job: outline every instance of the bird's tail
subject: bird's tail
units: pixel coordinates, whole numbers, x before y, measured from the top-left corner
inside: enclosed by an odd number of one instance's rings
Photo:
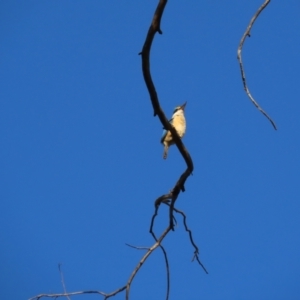
[[[166,146],[165,145],[163,155],[163,159],[166,159],[168,154],[168,147]]]

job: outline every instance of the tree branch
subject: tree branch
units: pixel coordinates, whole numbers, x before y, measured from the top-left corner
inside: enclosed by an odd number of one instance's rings
[[[61,276],[61,280],[65,295],[67,293],[65,284],[63,274],[61,267],[61,263],[59,263],[58,266],[59,271]],[[71,299],[67,296],[66,296],[68,300],[69,300]]]
[[[155,12],[145,40],[141,54],[142,56],[142,69],[144,78],[150,97],[151,101],[154,111],[154,116],[158,115],[159,118],[164,128],[172,133],[173,138],[178,149],[186,162],[187,168],[185,172],[181,176],[175,185],[171,192],[171,197],[169,197],[171,201],[170,210],[170,225],[172,230],[174,230],[173,215],[173,210],[175,202],[180,192],[181,191],[185,191],[184,185],[186,180],[192,173],[194,168],[192,160],[188,152],[174,127],[170,124],[163,111],[160,105],[156,90],[151,76],[150,67],[150,52],[152,43],[156,32],[162,33],[160,26],[161,20],[167,0],[160,0],[157,7]],[[162,196],[163,199],[166,196]],[[156,203],[156,205],[160,203]]]
[[[161,243],[166,236],[169,232],[172,229],[168,226],[165,230],[152,246],[148,248],[147,252],[143,256],[131,274],[125,286],[123,286],[110,293],[106,293],[98,290],[90,291],[81,291],[66,293],[47,294],[43,293],[33,297],[28,300],[38,300],[42,298],[53,298],[66,297],[78,295],[89,294],[96,294],[104,296],[104,300],[106,300],[125,290],[126,290],[126,300],[129,300],[129,294],[131,285],[134,278],[144,263],[147,259],[154,251],[156,249],[161,246]],[[162,247],[164,252],[167,268],[167,274],[168,278],[169,278],[169,267],[167,258],[166,253]],[[169,279],[168,279],[167,296],[167,300],[169,293]],[[133,246],[135,248],[139,248],[134,246]]]
[[[199,255],[199,249],[198,247],[193,240],[192,233],[192,232],[188,227],[186,222],[186,218],[187,218],[184,212],[175,208],[174,207],[174,211],[182,215],[183,217],[183,221],[185,229],[189,234],[190,241],[194,248],[195,249],[193,258],[192,259],[193,262],[196,259],[201,267],[202,267],[206,274],[208,274],[208,272],[206,268],[204,266],[200,260]]]
[[[150,247],[137,247],[127,244],[130,247],[140,250],[147,250],[146,252],[130,275],[126,285],[123,286],[110,293],[106,293],[98,290],[88,291],[80,291],[67,293],[64,286],[64,293],[52,294],[40,294],[29,299],[30,300],[38,300],[42,298],[55,298],[86,294],[95,294],[102,295],[105,300],[125,290],[126,290],[126,300],[129,300],[129,296],[131,285],[136,275],[149,256],[159,247],[162,249],[165,259],[167,274],[167,286],[166,299],[169,300],[170,282],[170,274],[167,253],[161,244],[163,240],[171,230],[174,230],[174,220],[173,211],[179,212],[174,206],[180,191],[185,191],[184,185],[186,180],[193,173],[193,162],[188,152],[175,129],[169,122],[160,106],[157,94],[151,77],[150,68],[150,52],[152,43],[156,32],[162,34],[160,26],[161,20],[167,0],[159,0],[159,2],[155,12],[145,40],[141,54],[142,58],[142,67],[144,79],[149,92],[154,111],[154,116],[158,115],[163,127],[171,132],[176,145],[184,159],[186,163],[187,168],[180,177],[173,188],[169,193],[158,198],[155,202],[155,213],[152,217],[150,231],[155,241],[155,243]],[[170,218],[168,227],[164,231],[158,239],[153,231],[154,221],[161,203],[169,205]],[[195,248],[195,256],[200,264],[205,270],[198,257],[198,248],[192,241]],[[192,242],[191,232],[187,227],[185,223],[186,230],[189,231],[190,237]]]
[[[156,239],[156,243],[151,247],[140,261],[135,269],[132,273],[127,283],[126,290],[126,300],[130,299],[129,298],[130,285],[136,274],[139,270],[145,261],[157,247],[161,246],[161,243],[163,239],[164,239],[171,229],[169,225],[158,239]],[[167,293],[167,300],[168,298],[168,291]]]
[[[277,129],[275,122],[271,119],[271,118],[260,106],[255,100],[252,96],[247,86],[245,73],[242,61],[242,48],[246,38],[248,35],[250,38],[250,32],[255,21],[264,8],[268,5],[271,0],[266,0],[259,8],[250,21],[250,22],[240,41],[237,52],[237,59],[238,59],[241,72],[242,81],[243,83],[244,89],[251,101],[262,114],[270,121],[276,131]]]

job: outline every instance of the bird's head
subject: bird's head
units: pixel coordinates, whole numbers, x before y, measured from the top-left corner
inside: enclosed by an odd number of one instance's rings
[[[186,107],[187,102],[183,103],[185,104],[175,107],[173,114],[174,114],[179,111],[181,110],[184,111],[185,109],[185,105]]]

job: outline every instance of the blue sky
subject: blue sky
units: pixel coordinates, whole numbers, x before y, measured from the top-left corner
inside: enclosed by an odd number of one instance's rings
[[[169,191],[185,168],[185,164],[176,147],[171,147],[167,161],[162,160],[163,148],[159,141],[163,127],[155,117],[141,71],[141,60],[139,56],[157,1],[47,1],[43,0],[19,1],[0,1],[0,78],[1,82],[0,137],[0,194],[1,200],[0,223],[0,269],[1,298],[6,299],[27,299],[40,293],[63,292],[57,265],[62,263],[67,291],[98,290],[109,292],[123,285],[144,253],[124,245],[149,246],[154,242],[148,231],[156,197]],[[300,186],[299,182],[300,156],[300,102],[299,65],[300,39],[299,0],[292,0],[287,2],[273,1],[260,16],[244,46],[243,59],[249,87],[254,97],[276,122],[278,131],[252,106],[243,90],[236,53],[239,41],[251,18],[263,1],[169,1],[162,21],[163,34],[155,37],[151,54],[151,69],[161,105],[169,118],[174,107],[186,101],[187,131],[184,142],[192,157],[195,169],[186,184],[186,191],[177,199],[177,207],[185,211],[196,242],[200,249],[200,258],[210,273],[206,275],[196,262],[191,263],[193,249],[178,215],[178,228],[163,241],[169,256],[171,276],[171,299],[298,299],[300,274]],[[158,250],[148,259],[135,279],[131,289],[131,299],[165,299],[166,273],[162,252]],[[155,229],[158,235],[168,224],[167,207],[161,207]],[[78,299],[103,299],[99,296],[74,296]],[[113,299],[124,299],[123,293]]]

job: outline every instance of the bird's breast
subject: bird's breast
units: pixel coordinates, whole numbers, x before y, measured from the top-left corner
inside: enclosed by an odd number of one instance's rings
[[[173,125],[175,128],[177,132],[180,137],[183,137],[184,133],[185,135],[186,127],[186,122],[184,117],[180,116],[179,116],[173,119]]]

